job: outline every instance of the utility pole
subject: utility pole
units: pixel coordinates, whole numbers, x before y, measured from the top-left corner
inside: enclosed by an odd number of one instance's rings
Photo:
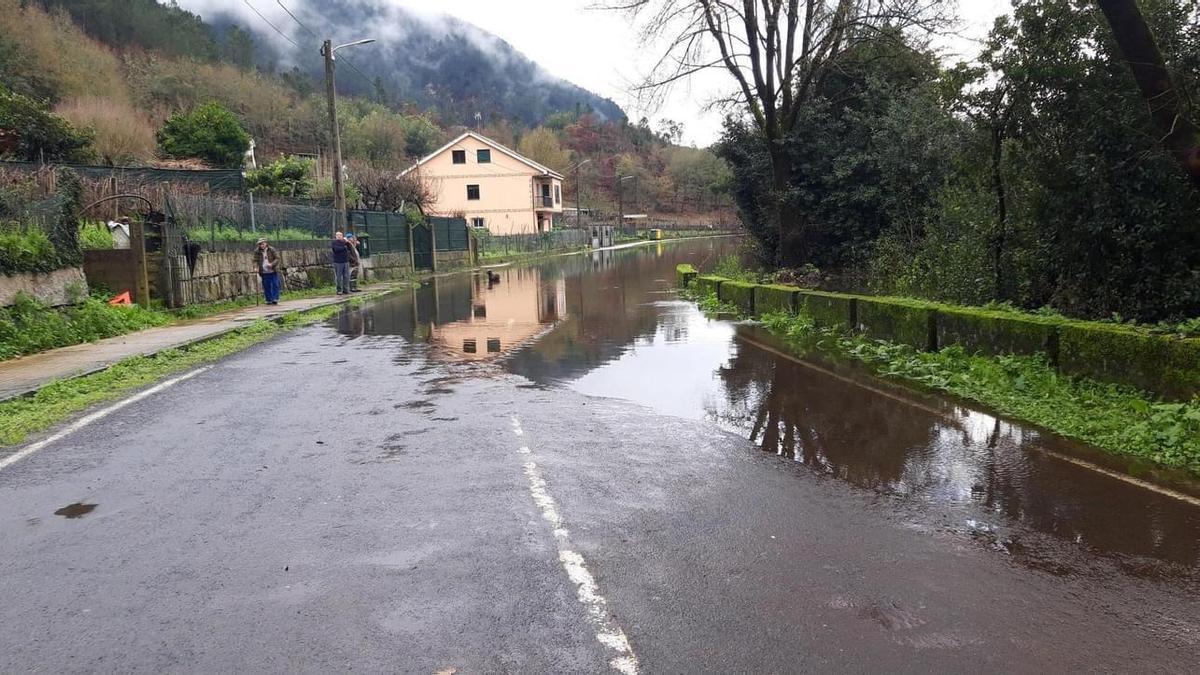
[[[328,38],[323,43],[321,51],[324,58],[326,81],[326,86],[333,145],[334,175],[334,215],[332,228],[334,232],[344,229],[346,207],[342,171],[342,158],[339,127],[337,119],[335,77],[335,52],[340,49],[374,42],[374,39],[364,39],[334,47]]]
[[[332,228],[334,232],[342,230],[344,226],[345,200],[342,179],[342,161],[339,126],[337,118],[334,61],[334,55],[331,40],[325,39],[321,50],[324,57],[327,96],[333,148],[334,214]]]

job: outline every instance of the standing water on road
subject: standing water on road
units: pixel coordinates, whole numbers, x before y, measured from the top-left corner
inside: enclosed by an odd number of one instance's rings
[[[738,240],[725,238],[661,244],[556,258],[535,265],[497,269],[495,276],[464,274],[441,277],[339,317],[338,330],[347,335],[399,335],[438,362],[462,362],[473,377],[508,371],[545,388],[567,387],[587,395],[625,399],[667,415],[703,420],[741,436],[761,452],[777,457],[780,470],[815,472],[894,501],[896,517],[917,532],[959,538],[1052,574],[1072,574],[1106,558],[1129,574],[1147,578],[1195,579],[1200,565],[1200,502],[1188,485],[1164,488],[1133,476],[1117,462],[1069,442],[952,401],[908,394],[873,379],[788,355],[758,328],[708,317],[675,293],[674,266],[685,261],[704,269],[737,249]],[[679,461],[687,461],[687,448],[679,448]]]

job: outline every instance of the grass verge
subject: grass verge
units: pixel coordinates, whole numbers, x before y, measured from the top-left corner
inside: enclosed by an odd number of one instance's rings
[[[49,384],[32,395],[0,402],[0,446],[12,446],[23,442],[32,434],[48,429],[94,405],[120,398],[129,393],[166,377],[233,354],[291,329],[325,320],[339,312],[344,305],[330,305],[288,314],[276,321],[261,320],[227,334],[183,348],[165,350],[152,356],[140,356],[126,359],[103,371],[86,376],[62,380]],[[356,306],[379,295],[378,293],[352,299],[349,304]]]
[[[1142,458],[1170,468],[1183,468],[1200,475],[1200,398],[1184,403],[1164,403],[1134,388],[1059,374],[1043,356],[985,356],[968,354],[961,347],[950,347],[937,352],[923,352],[912,347],[816,326],[808,315],[777,313],[762,317],[763,325],[801,353],[817,350],[823,353],[864,363],[874,374],[979,403],[1002,414],[1087,443],[1108,452]]]
[[[937,352],[924,352],[907,345],[872,339],[836,329],[816,327],[812,317],[802,313],[772,313],[762,317],[763,325],[801,354],[813,352],[862,363],[875,375],[927,390],[946,393],[980,404],[1001,414],[1086,443],[1110,453],[1140,458],[1166,467],[1187,470],[1200,476],[1200,398],[1184,403],[1165,403],[1135,388],[1061,374],[1042,356],[986,356],[969,354],[959,347],[950,347]],[[704,297],[691,296],[703,310],[727,312],[735,309],[710,294]]]

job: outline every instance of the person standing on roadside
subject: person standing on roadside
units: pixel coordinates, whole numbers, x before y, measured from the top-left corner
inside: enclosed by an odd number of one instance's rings
[[[348,257],[350,270],[348,277],[348,287],[351,292],[357,292],[356,275],[360,280],[362,276],[361,257],[358,248],[358,241],[354,233],[346,233],[346,240],[349,247],[349,255]]]
[[[346,240],[343,232],[337,231],[331,245],[331,257],[334,269],[335,283],[338,296],[350,293],[349,284],[349,273],[350,245]]]
[[[265,238],[260,238],[257,242],[254,254],[255,267],[261,278],[262,286],[266,304],[271,305],[278,305],[281,289],[280,262],[278,252],[270,246]]]

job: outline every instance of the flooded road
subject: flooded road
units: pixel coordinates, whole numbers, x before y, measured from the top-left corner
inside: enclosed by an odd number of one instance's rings
[[[706,267],[737,247],[732,239],[710,239],[566,256],[494,273],[448,275],[223,359],[0,470],[0,672],[618,672],[1193,672],[1200,659],[1200,513],[1188,488],[954,401],[915,395],[840,365],[793,357],[753,326],[707,318],[675,295],[674,266],[683,261]]]
[[[703,270],[737,249],[733,239],[645,247],[560,258],[539,265],[499,269],[493,282],[481,274],[444,277],[340,319],[339,330],[347,334],[397,335],[427,345],[434,360],[487,363],[547,388],[566,387],[586,395],[624,399],[667,415],[706,421],[745,438],[755,447],[797,468],[835,478],[851,487],[891,497],[916,529],[956,536],[1060,575],[1088,567],[1096,556],[1109,557],[1130,575],[1197,578],[1200,557],[1200,491],[1182,479],[1163,482],[1167,489],[1158,492],[1121,464],[1097,452],[952,401],[911,394],[829,364],[797,360],[761,329],[706,317],[689,302],[679,300],[673,287],[675,264],[691,261]]]

